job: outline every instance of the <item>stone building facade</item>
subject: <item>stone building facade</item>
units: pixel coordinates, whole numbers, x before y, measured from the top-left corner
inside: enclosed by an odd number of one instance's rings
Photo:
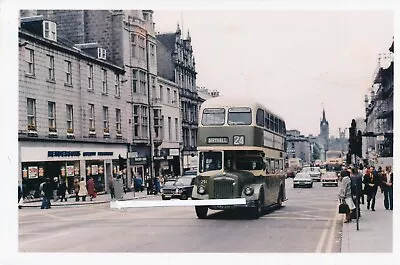
[[[63,179],[67,182],[68,188],[71,192],[73,180],[80,177],[86,178],[91,177],[95,180],[97,191],[107,191],[109,177],[118,173],[118,155],[125,155],[128,150],[128,131],[126,104],[125,98],[129,95],[129,90],[122,86],[121,78],[126,73],[123,68],[104,59],[103,54],[96,51],[104,51],[100,44],[94,43],[88,49],[71,46],[69,42],[58,35],[57,24],[40,16],[20,17],[20,25],[18,33],[19,49],[19,104],[18,113],[19,177],[26,195],[37,192],[39,185],[46,177],[53,181]]]

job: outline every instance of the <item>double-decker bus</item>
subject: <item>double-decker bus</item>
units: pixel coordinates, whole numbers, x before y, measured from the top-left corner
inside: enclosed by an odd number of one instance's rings
[[[249,99],[237,98],[217,97],[205,101],[201,106],[199,115],[200,119],[198,131],[198,155],[199,159],[198,172],[192,194],[192,199],[223,199],[246,198],[246,205],[195,206],[197,217],[201,219],[207,217],[208,209],[217,210],[231,209],[245,206],[245,211],[255,218],[261,216],[264,208],[273,205],[281,206],[286,197],[285,182],[286,131],[285,123],[283,119],[260,104]]]
[[[338,150],[330,150],[326,152],[326,170],[329,171],[335,171],[337,172],[342,170],[342,166],[344,165],[344,155],[342,151]]]

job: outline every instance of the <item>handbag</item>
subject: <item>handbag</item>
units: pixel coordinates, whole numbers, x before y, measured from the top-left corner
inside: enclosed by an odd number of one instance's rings
[[[350,208],[349,207],[345,202],[344,199],[339,206],[339,214],[346,214],[350,212]]]

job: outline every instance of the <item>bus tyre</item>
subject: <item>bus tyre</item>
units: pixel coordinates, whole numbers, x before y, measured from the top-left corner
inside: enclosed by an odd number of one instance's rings
[[[183,193],[180,198],[182,200],[187,200],[188,198],[188,196],[184,193]]]
[[[207,216],[208,211],[208,207],[206,206],[195,206],[195,208],[196,214],[199,219],[205,219]]]
[[[264,208],[264,191],[262,190],[260,190],[260,194],[258,199],[255,203],[255,207],[253,208],[251,208],[251,216],[252,218],[257,219],[262,216]]]

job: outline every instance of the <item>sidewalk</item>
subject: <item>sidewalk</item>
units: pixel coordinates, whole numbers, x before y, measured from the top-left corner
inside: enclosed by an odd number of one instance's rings
[[[111,201],[110,194],[101,194],[94,198],[91,202],[89,198],[90,197],[86,197],[86,201],[82,201],[81,199],[77,202],[75,201],[75,197],[69,197],[67,198],[67,202],[63,201],[63,202],[51,200],[51,206],[67,206],[88,205],[95,204],[108,203]],[[137,192],[135,193],[135,197],[133,196],[133,192],[128,192],[123,194],[123,199],[120,200],[122,201],[127,200],[140,199],[157,196],[159,195],[147,195],[147,194],[146,190],[142,192]],[[41,205],[41,199],[39,200],[35,199],[37,200],[25,201],[21,204],[22,208],[27,207],[40,207]]]
[[[376,196],[375,212],[366,209],[367,202],[365,197],[365,204],[360,204],[361,212],[361,216],[359,220],[359,230],[357,230],[356,220],[354,220],[350,223],[344,223],[343,226],[341,249],[342,253],[393,253],[393,211],[387,210],[383,206],[384,197],[378,188],[378,192]]]

